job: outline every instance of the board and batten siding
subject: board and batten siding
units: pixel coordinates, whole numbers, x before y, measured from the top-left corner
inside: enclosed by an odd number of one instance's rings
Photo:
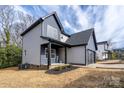
[[[67,48],[67,63],[81,64],[85,64],[85,46],[77,46],[75,47]]]
[[[95,47],[95,43],[93,37],[92,33],[90,37],[86,48],[92,50],[92,51],[96,51]]]
[[[22,37],[23,39],[23,56],[22,63],[27,63],[36,65],[40,65],[40,45],[44,43],[47,43],[48,41],[41,38],[40,39],[41,33],[41,28],[42,24],[40,24],[35,27],[29,32]],[[26,50],[26,54],[25,56],[25,52]]]
[[[86,47],[86,66],[88,63],[88,57],[92,57],[89,55],[88,54],[88,49],[89,49],[95,52],[96,51],[95,47],[95,43],[93,38],[93,34],[92,33],[89,39],[88,43]]]
[[[65,48],[59,48],[59,55],[60,61],[62,61],[63,64],[65,61]]]
[[[56,40],[60,40],[60,34],[61,32],[59,27],[54,17],[55,16],[51,16],[47,18],[42,22],[42,34],[43,36],[47,36],[47,27],[48,25],[56,29],[57,29],[58,33],[58,39]]]

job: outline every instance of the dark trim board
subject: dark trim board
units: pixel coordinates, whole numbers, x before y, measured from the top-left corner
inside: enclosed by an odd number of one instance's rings
[[[95,63],[96,59],[95,54],[96,56],[96,52],[92,50],[88,49],[87,50],[92,52],[93,54],[94,62],[92,63]],[[90,55],[89,57],[89,51],[88,54],[88,65],[89,63],[89,59]],[[90,61],[90,63],[91,63],[91,62]]]
[[[49,42],[48,47],[48,68],[49,70],[49,66],[51,65],[51,42]]]
[[[40,68],[41,66],[41,49],[42,45],[40,45]]]
[[[96,52],[90,49],[86,49],[93,52]]]
[[[38,25],[43,21],[42,18],[40,18],[31,25],[23,32],[22,31],[21,36],[23,36],[27,33],[32,29]]]
[[[49,42],[53,42],[67,47],[72,47],[68,44],[57,40],[47,37],[43,36],[40,36],[40,37],[49,41]]]
[[[67,48],[65,46],[65,64],[67,64]]]
[[[85,64],[77,63],[69,63],[67,64],[76,65],[80,65],[87,66]]]
[[[69,37],[70,37],[70,35],[65,33],[62,25],[56,13],[57,12],[54,12],[48,15],[43,18],[44,17],[37,19],[39,20],[37,20],[31,25],[23,32],[22,31],[21,36],[23,36],[35,27],[39,24],[41,23],[47,18],[51,16],[55,16],[54,17],[60,29],[61,33]]]
[[[86,45],[85,47],[85,65],[87,65],[86,62],[86,56],[87,52],[86,54],[87,50],[86,52]]]

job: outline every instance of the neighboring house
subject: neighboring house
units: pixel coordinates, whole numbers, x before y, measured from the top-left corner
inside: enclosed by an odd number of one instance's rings
[[[98,42],[97,44],[98,50],[96,51],[97,55],[96,58],[97,56],[97,60],[106,60],[110,58],[110,53],[109,55],[110,51],[109,45],[108,41],[104,41],[102,42]]]
[[[0,41],[0,47],[6,47],[6,43],[4,41]]]
[[[55,63],[63,63],[79,64],[86,65],[91,63],[95,63],[95,52],[97,49],[96,39],[95,36],[94,29],[88,29],[88,30],[77,33],[70,35],[69,35],[65,33],[62,25],[56,13],[56,12],[50,14],[49,15],[42,18],[40,18],[27,29],[21,34],[23,41],[23,56],[22,63],[27,63],[37,65],[48,65],[48,66]]]
[[[124,48],[115,48],[117,49],[112,49],[112,52],[115,53],[116,53],[117,58],[115,59],[124,59]]]

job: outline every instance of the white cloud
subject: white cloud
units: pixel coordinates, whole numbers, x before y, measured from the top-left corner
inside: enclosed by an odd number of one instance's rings
[[[74,20],[80,24],[80,29],[76,31],[81,31],[92,27],[92,26],[89,20],[89,15],[88,17],[87,11],[85,11],[83,12],[79,6],[72,6],[72,8],[75,12],[75,14],[77,18],[77,20]]]
[[[124,39],[124,6],[87,6],[87,8],[85,9],[83,9],[79,6],[72,6],[68,5],[70,6],[33,6],[34,10],[39,17],[43,16],[41,15],[46,15],[46,13],[49,13],[53,11],[56,11],[64,27],[70,29],[73,33],[77,32],[94,27],[95,29],[95,30],[97,41],[101,41],[110,40],[113,42],[119,42],[114,44],[114,46],[120,47],[124,47],[124,45],[121,43]],[[23,11],[25,13],[29,13],[28,11],[24,9],[20,6],[15,6],[17,10]],[[75,17],[76,17],[76,19],[72,18]],[[63,9],[64,7],[64,11]]]
[[[24,13],[25,14],[32,15],[29,11],[24,9],[22,6],[14,5],[14,10],[16,11],[20,11]]]
[[[95,23],[96,31],[97,40],[100,41],[109,40],[109,39],[113,42],[117,42],[115,43],[114,43],[113,47],[119,47],[120,44],[121,44],[120,41],[122,42],[123,39],[124,41],[124,17],[123,19],[124,15],[124,7],[120,6],[108,6],[106,9],[104,14],[103,15],[103,19],[99,22],[97,22]],[[124,44],[123,46],[121,45],[120,47],[124,47]]]
[[[65,27],[71,29],[71,31],[77,32],[77,29],[73,28],[67,20],[63,20],[65,21],[63,22]]]

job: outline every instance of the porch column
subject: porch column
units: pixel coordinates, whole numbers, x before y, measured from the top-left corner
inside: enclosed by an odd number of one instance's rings
[[[67,48],[65,46],[65,64],[67,64]]]
[[[51,42],[49,42],[48,47],[48,63],[47,67],[49,70],[49,66],[51,65]]]

